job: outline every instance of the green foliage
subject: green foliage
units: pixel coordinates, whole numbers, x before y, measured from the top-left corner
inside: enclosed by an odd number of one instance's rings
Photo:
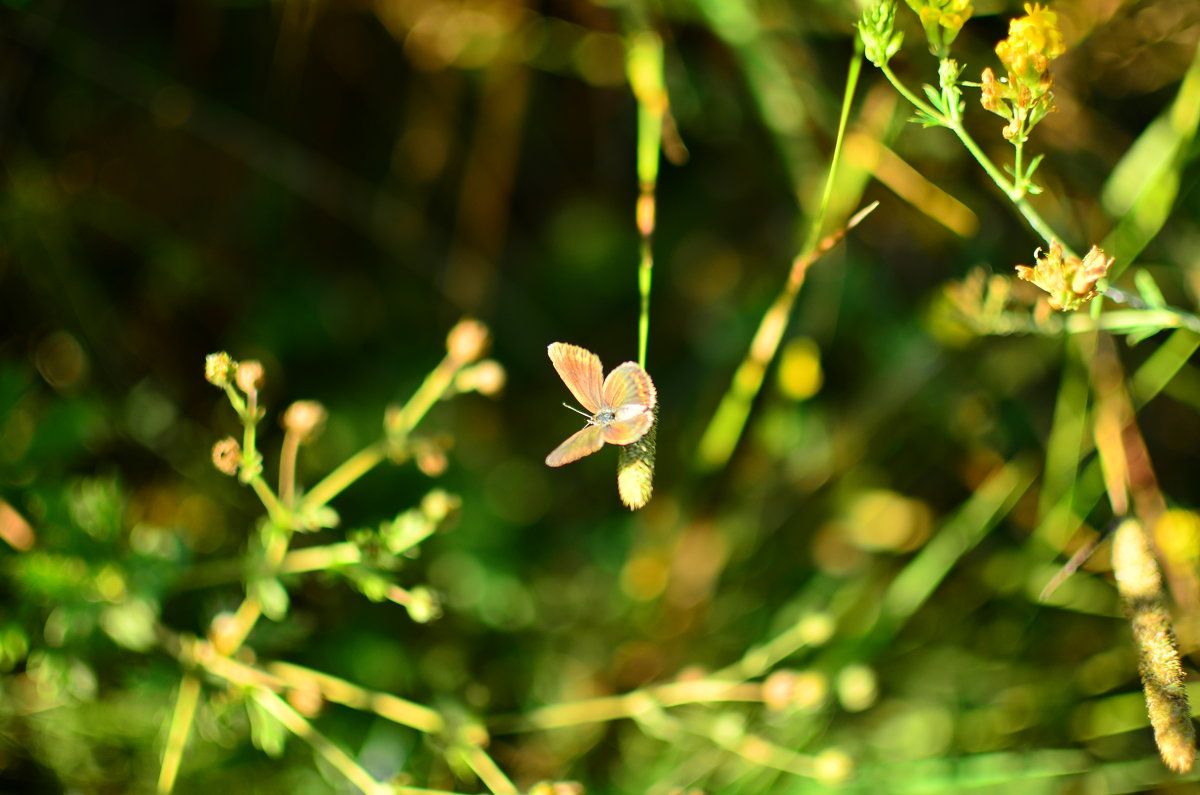
[[[1200,539],[1193,457],[1200,440],[1197,196],[1188,191],[1200,118],[1200,56],[1171,45],[1140,6],[1003,9],[1007,38],[960,0],[850,5],[745,3],[511,5],[423,0],[367,6],[284,2],[123,10],[119,26],[101,5],[5,3],[6,189],[0,199],[0,561],[6,585],[0,604],[0,790],[57,792],[758,793],[928,791],[1124,792],[1186,785],[1190,758],[1181,674],[1194,668]],[[586,346],[609,364],[637,359],[659,390],[654,431],[624,449],[620,500],[609,448],[560,470],[542,466],[543,455],[577,426],[544,351],[556,339]],[[1102,532],[1130,515],[1165,576],[1145,599],[1109,578]],[[1162,582],[1170,589],[1183,666],[1162,680],[1174,703],[1147,709],[1138,682],[1174,652]]]

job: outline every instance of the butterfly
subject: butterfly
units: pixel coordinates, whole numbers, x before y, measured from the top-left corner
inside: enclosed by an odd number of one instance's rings
[[[548,354],[556,370],[574,397],[589,413],[578,411],[589,419],[587,425],[569,437],[545,458],[546,464],[553,467],[561,466],[598,451],[605,443],[625,445],[635,442],[648,432],[653,422],[653,409],[656,403],[656,389],[647,371],[634,362],[625,362],[615,368],[604,378],[600,359],[593,353],[579,346],[558,342],[548,345]]]

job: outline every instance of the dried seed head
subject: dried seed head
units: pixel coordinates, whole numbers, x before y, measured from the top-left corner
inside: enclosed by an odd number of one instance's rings
[[[223,387],[229,384],[237,367],[237,363],[224,351],[207,355],[205,363],[205,379],[218,387]]]
[[[633,511],[645,507],[652,495],[656,448],[657,425],[659,406],[657,402],[653,409],[654,420],[649,430],[642,437],[630,444],[621,446],[618,461],[618,492],[623,503]]]
[[[318,436],[323,429],[327,416],[327,411],[319,402],[307,400],[293,402],[283,414],[280,421],[286,431],[299,436],[302,443],[310,442]]]
[[[238,387],[244,392],[248,394],[261,388],[263,383],[264,371],[262,364],[256,360],[248,360],[237,365],[235,378]]]
[[[1113,263],[1113,258],[1106,258],[1103,251],[1093,246],[1083,261],[1073,257],[1064,258],[1061,244],[1057,241],[1052,241],[1047,256],[1036,256],[1036,266],[1016,265],[1018,277],[1031,282],[1049,294],[1048,303],[1053,309],[1068,311],[1079,309],[1096,295],[1095,285],[1105,276]]]
[[[1112,553],[1113,569],[1125,609],[1131,623],[1147,707],[1156,742],[1165,764],[1177,773],[1192,769],[1195,755],[1195,737],[1177,644],[1165,603],[1161,576],[1141,523],[1133,518],[1122,523],[1115,534]]]
[[[447,350],[450,357],[460,365],[468,364],[480,358],[485,354],[490,342],[490,336],[487,326],[481,322],[473,319],[468,318],[462,320],[453,327],[447,336]]]
[[[212,452],[212,462],[216,469],[224,474],[231,476],[236,475],[241,464],[241,451],[239,443],[230,436],[215,443]]]

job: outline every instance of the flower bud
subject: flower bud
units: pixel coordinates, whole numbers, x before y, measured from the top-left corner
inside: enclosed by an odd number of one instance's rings
[[[264,372],[262,364],[255,360],[238,363],[235,376],[237,385],[242,391],[248,394],[261,388],[263,383]]]
[[[488,397],[497,395],[503,388],[506,382],[506,374],[503,366],[498,362],[492,359],[486,359],[473,366],[460,371],[455,378],[455,388],[460,392],[476,391]]]
[[[205,363],[205,379],[218,387],[223,387],[229,384],[237,367],[237,363],[224,351],[207,355]]]
[[[468,318],[462,320],[453,327],[447,336],[447,350],[451,358],[460,364],[466,364],[481,358],[485,353],[490,343],[488,327],[480,321]]]
[[[286,410],[281,418],[281,424],[287,432],[298,435],[301,442],[309,442],[316,438],[322,430],[327,417],[327,411],[319,402],[307,400],[293,402]]]
[[[230,436],[214,444],[212,451],[212,460],[214,467],[224,474],[231,476],[236,475],[241,464],[241,451],[239,443]]]

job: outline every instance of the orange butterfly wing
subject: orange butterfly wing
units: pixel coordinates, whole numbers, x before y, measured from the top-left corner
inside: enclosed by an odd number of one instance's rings
[[[546,457],[545,462],[548,466],[557,467],[570,463],[595,452],[603,447],[605,439],[605,427],[600,425],[591,424],[570,436]]]
[[[625,362],[613,369],[604,381],[602,391],[602,397],[605,406],[615,410],[629,404],[641,405],[648,409],[652,409],[656,403],[656,389],[648,373],[634,362]]]
[[[653,422],[652,410],[657,400],[656,389],[648,373],[640,366],[632,362],[625,362],[615,368],[604,381],[602,395],[606,406],[614,410],[614,421],[605,426],[603,438],[605,442],[622,445],[629,444],[639,439],[648,432]]]
[[[636,441],[648,432],[653,423],[653,414],[652,410],[640,407],[627,406],[617,412],[617,420],[603,427],[603,441],[612,444],[625,445]]]
[[[603,378],[601,362],[597,356],[584,348],[566,343],[556,342],[548,346],[548,354],[556,370],[577,401],[593,415],[599,412],[603,402]]]

